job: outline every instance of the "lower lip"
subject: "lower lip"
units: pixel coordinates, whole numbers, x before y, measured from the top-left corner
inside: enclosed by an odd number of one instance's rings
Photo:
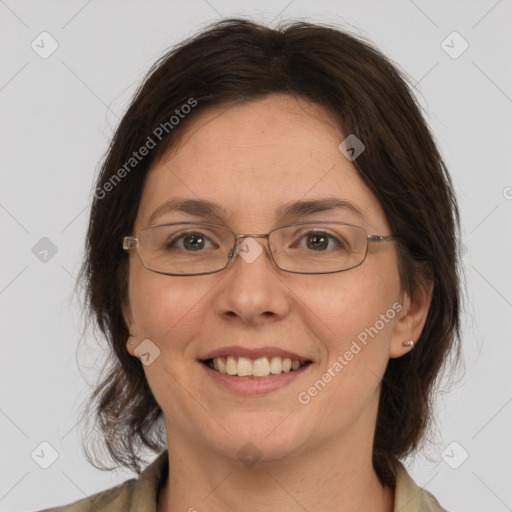
[[[297,370],[274,375],[272,374],[266,377],[244,377],[232,376],[218,372],[201,363],[203,367],[211,378],[216,382],[232,391],[242,395],[259,395],[268,393],[274,391],[283,387],[300,377],[308,369],[311,364],[302,367]]]

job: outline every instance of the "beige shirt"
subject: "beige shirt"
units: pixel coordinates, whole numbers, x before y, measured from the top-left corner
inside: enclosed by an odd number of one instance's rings
[[[75,502],[71,504],[44,510],[39,512],[157,512],[157,500],[160,484],[166,480],[168,472],[168,453],[164,451],[139,475],[138,479],[131,479],[119,485]],[[401,465],[396,478],[394,512],[446,512],[430,493],[416,485],[403,466]]]

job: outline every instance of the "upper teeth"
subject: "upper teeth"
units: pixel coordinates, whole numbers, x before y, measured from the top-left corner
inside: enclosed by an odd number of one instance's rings
[[[296,370],[301,366],[301,362],[297,360],[293,360],[289,358],[273,357],[263,357],[253,360],[246,357],[240,357],[228,356],[226,357],[217,357],[213,359],[213,368],[221,373],[230,375],[263,377],[272,374],[278,374],[292,370]]]

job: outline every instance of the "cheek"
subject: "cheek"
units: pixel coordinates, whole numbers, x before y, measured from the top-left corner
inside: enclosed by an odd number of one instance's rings
[[[184,277],[164,276],[150,272],[145,269],[136,269],[130,274],[129,293],[131,309],[136,332],[138,337],[148,338],[158,345],[162,347],[172,341],[172,346],[178,348],[181,342],[185,342],[192,333],[201,323],[201,303],[207,299],[209,293],[215,285],[211,280],[206,279],[190,281],[194,277]]]
[[[397,270],[389,268],[384,272],[380,269],[373,269],[368,266],[353,269],[349,272],[322,276],[318,276],[313,280],[292,286],[295,295],[298,303],[302,304],[302,314],[307,315],[326,336],[333,343],[355,337],[367,328],[374,325],[381,315],[391,310],[388,316],[394,316],[392,307],[400,295],[400,289]],[[391,322],[386,322],[384,329],[379,325],[383,331],[389,331]]]
[[[329,283],[318,283],[309,287],[308,292],[297,290],[297,294],[303,294],[305,305],[300,315],[307,315],[310,330],[322,342],[322,359],[318,369],[297,398],[300,404],[313,407],[311,417],[321,417],[323,426],[327,430],[338,430],[340,423],[349,423],[363,414],[368,404],[377,399],[381,380],[388,362],[391,337],[397,312],[393,307],[399,295],[399,282],[394,280],[392,270],[386,275],[382,272],[368,272],[369,268],[362,267],[340,275]]]

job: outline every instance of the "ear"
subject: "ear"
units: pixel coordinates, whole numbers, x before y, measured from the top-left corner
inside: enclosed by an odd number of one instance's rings
[[[412,340],[415,344],[421,335],[428,313],[431,302],[433,289],[433,283],[426,283],[418,286],[416,290],[410,295],[405,292],[403,293],[402,308],[397,317],[394,327],[390,350],[390,358],[398,358],[409,352],[413,347],[403,345],[404,341]]]
[[[129,353],[133,356],[135,355],[134,351],[137,345],[135,342],[136,341],[134,333],[134,323],[131,309],[130,305],[123,302],[122,309],[124,320],[128,329],[130,336],[126,341],[126,348]]]

